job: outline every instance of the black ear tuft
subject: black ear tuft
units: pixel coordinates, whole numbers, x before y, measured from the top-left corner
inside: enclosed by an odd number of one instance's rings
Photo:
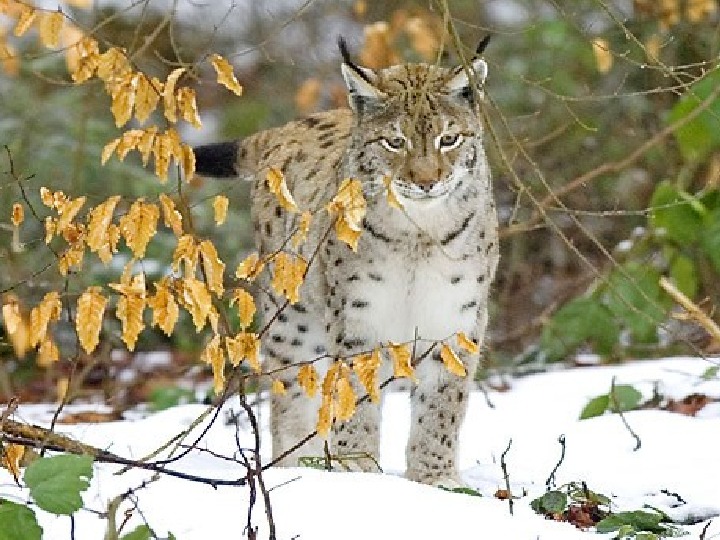
[[[482,55],[488,45],[491,38],[491,34],[489,34],[483,38],[478,45],[476,49],[476,56],[478,56]]]
[[[348,66],[355,72],[364,80],[370,84],[372,84],[372,82],[362,68],[352,61],[348,48],[347,43],[343,36],[338,36],[338,46],[344,63]]]
[[[342,36],[338,36],[338,46],[342,57],[344,62],[345,63],[352,66],[353,65],[345,38]]]
[[[239,147],[237,141],[217,143],[200,146],[193,148],[196,161],[196,172],[198,175],[218,178],[230,178],[237,177],[238,173],[236,167]]]

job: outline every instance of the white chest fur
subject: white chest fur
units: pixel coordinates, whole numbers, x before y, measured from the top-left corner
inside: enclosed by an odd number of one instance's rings
[[[441,254],[432,257],[410,264],[406,261],[387,259],[375,265],[371,272],[382,277],[382,281],[363,280],[349,289],[349,301],[360,300],[368,302],[368,309],[350,314],[348,322],[359,326],[377,342],[408,342],[416,338],[430,340],[442,340],[459,331],[471,333],[477,323],[477,306],[468,307],[468,303],[476,300],[478,288],[475,278],[478,269],[473,267],[473,261],[450,261]]]

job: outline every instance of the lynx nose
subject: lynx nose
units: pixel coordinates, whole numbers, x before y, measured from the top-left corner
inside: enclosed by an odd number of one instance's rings
[[[436,181],[428,181],[430,182],[425,182],[417,184],[425,193],[430,193],[434,187],[438,182]]]

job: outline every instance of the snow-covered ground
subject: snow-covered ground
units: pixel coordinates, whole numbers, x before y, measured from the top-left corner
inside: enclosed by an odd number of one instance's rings
[[[479,490],[483,497],[452,493],[407,481],[400,477],[404,464],[404,443],[409,427],[409,405],[406,393],[394,393],[385,400],[381,465],[387,474],[330,473],[304,468],[268,470],[264,477],[270,493],[278,539],[466,539],[559,540],[614,536],[579,530],[569,524],[547,520],[531,511],[529,501],[545,492],[545,482],[560,456],[559,436],[565,435],[566,455],[556,474],[557,485],[584,480],[590,489],[611,497],[615,510],[640,510],[646,505],[663,510],[674,519],[700,522],[684,527],[690,539],[720,539],[720,517],[707,526],[708,519],[720,513],[720,402],[705,406],[695,418],[654,409],[626,413],[626,419],[643,443],[639,451],[632,451],[635,443],[617,414],[578,421],[579,412],[591,397],[608,392],[613,376],[618,384],[632,384],[650,398],[655,384],[662,395],[679,398],[695,392],[720,398],[720,380],[703,381],[700,376],[712,363],[701,359],[668,359],[608,367],[583,368],[536,375],[514,381],[510,392],[490,392],[491,409],[482,393],[473,394],[461,438],[460,463],[467,484]],[[178,540],[242,538],[249,493],[246,487],[211,487],[165,476],[136,491],[138,509],[160,538],[170,530]],[[63,425],[57,430],[125,457],[140,458],[188,426],[206,407],[188,404],[135,420],[89,425]],[[199,445],[214,452],[193,452],[171,467],[199,476],[230,479],[245,475],[238,464],[218,458],[217,454],[232,455],[236,448],[235,427],[225,425],[223,413]],[[109,500],[153,477],[150,472],[132,471],[117,476],[118,466],[95,464],[92,485],[84,495],[85,509],[104,511]],[[75,516],[75,539],[102,539],[107,521],[83,509]],[[35,508],[46,539],[70,539],[71,519],[47,514]],[[509,512],[508,502],[494,497],[497,488],[505,488],[499,457],[513,439],[505,460],[515,500],[513,516]],[[7,470],[0,471],[0,497],[18,501],[27,501],[27,492],[16,487]],[[15,418],[34,423],[48,422],[51,406],[22,406]],[[253,520],[259,528],[259,538],[268,538],[262,500],[258,498]],[[245,423],[239,439],[250,447],[252,439]],[[260,417],[266,441],[268,412],[261,406]],[[135,512],[124,532],[142,523],[139,513]],[[226,406],[239,411],[237,402]]]

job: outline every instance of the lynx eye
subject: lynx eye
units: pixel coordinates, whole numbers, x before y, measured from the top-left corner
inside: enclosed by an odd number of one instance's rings
[[[398,152],[406,147],[406,140],[404,137],[397,136],[393,137],[384,137],[380,139],[380,142],[385,149],[391,152]]]
[[[455,148],[461,144],[463,139],[461,134],[444,134],[436,138],[436,147],[442,152],[446,152]]]

